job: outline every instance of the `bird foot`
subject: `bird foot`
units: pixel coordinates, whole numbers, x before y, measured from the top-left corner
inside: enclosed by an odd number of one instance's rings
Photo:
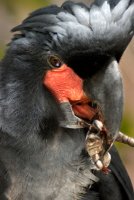
[[[115,141],[117,141],[128,145],[134,147],[134,138],[129,137],[126,135],[120,132],[116,135],[116,138],[112,137],[108,132],[104,124],[103,119],[101,112],[95,116],[91,123],[76,116],[73,111],[72,106],[69,102],[63,102],[65,103],[61,103],[61,110],[62,108],[64,115],[65,113],[65,118],[60,121],[60,126],[64,128],[78,129],[81,128],[88,128],[87,137],[86,135],[85,144],[85,148],[91,159],[94,168],[98,170],[102,170],[105,174],[107,174],[111,171],[107,168],[110,164],[111,160],[111,156],[109,152]]]
[[[109,172],[108,167],[110,163],[111,159],[111,157],[110,153],[107,152],[107,150],[111,144],[111,138],[109,138],[109,137],[104,126],[102,122],[98,120],[94,120],[92,124],[89,128],[89,130],[86,137],[85,144],[86,151],[87,151],[89,155],[97,170],[101,170],[107,173]]]

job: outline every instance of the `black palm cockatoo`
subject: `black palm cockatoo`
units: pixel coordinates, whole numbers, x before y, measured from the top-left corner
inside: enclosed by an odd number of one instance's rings
[[[81,119],[89,123],[95,116],[96,101],[101,108],[104,118],[104,122],[109,134],[114,138],[118,134],[122,115],[123,100],[122,79],[118,67],[118,63],[123,53],[134,34],[134,0],[98,0],[88,6],[81,3],[65,2],[61,7],[55,6],[51,6],[37,10],[34,12],[19,25],[12,30],[14,32],[19,31],[19,33],[14,35],[5,56],[0,63],[0,200],[89,200],[130,200],[134,199],[133,189],[130,180],[117,152],[113,146],[110,151],[111,155],[111,161],[108,173],[96,169],[85,148],[85,142],[87,131],[87,127],[82,128],[75,124],[75,119]],[[68,116],[68,105],[70,105],[72,115]]]

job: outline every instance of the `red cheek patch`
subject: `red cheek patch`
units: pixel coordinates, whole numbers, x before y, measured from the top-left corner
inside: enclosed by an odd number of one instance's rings
[[[77,115],[79,117],[88,119],[92,119],[93,117],[96,113],[88,104],[90,101],[90,100],[85,94],[83,90],[83,80],[70,68],[66,65],[64,64],[59,68],[53,69],[48,71],[45,76],[44,80],[44,84],[48,87],[56,97],[60,103],[69,102],[72,106],[72,108],[76,116]]]

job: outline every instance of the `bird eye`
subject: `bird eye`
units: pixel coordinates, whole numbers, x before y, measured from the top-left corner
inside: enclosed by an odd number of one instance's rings
[[[47,60],[49,65],[53,68],[57,68],[61,67],[61,66],[63,63],[59,57],[55,55],[50,55],[52,56],[49,56]]]

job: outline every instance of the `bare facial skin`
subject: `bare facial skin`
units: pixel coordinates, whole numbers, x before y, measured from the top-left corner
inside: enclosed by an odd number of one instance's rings
[[[89,107],[89,102],[91,102],[91,101],[86,95],[83,89],[83,80],[69,67],[65,64],[64,64],[59,68],[53,69],[48,71],[46,74],[44,81],[44,83],[54,94],[57,98],[60,103],[66,102],[70,102],[70,103],[75,114],[78,117],[90,120],[93,118],[96,113],[95,109],[93,109],[90,105]]]

